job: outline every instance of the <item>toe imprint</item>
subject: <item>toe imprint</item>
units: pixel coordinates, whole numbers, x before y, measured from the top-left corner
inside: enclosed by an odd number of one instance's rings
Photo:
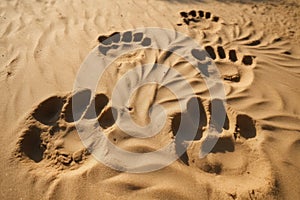
[[[220,17],[216,16],[211,16],[213,15],[209,12],[207,12],[200,10],[198,12],[194,10],[192,10],[188,12],[180,12],[180,16],[184,19],[182,19],[185,24],[188,25],[192,22],[198,23],[201,22],[201,19],[206,20],[210,20],[212,22],[219,22]],[[178,24],[179,26],[183,24]]]
[[[256,137],[256,132],[255,123],[253,119],[246,115],[238,115],[237,117],[236,132],[242,137],[246,139],[252,138]]]
[[[59,119],[60,113],[64,103],[64,99],[60,97],[55,96],[49,98],[43,102],[37,107],[33,113],[33,117],[40,122],[46,125],[50,125],[54,123]]]
[[[209,112],[212,114],[211,119],[212,124],[216,129],[218,132],[222,132],[223,128],[227,130],[229,129],[229,121],[228,117],[226,113],[225,107],[222,100],[217,99],[213,99],[209,106]],[[223,121],[222,116],[224,114],[225,114],[225,118]],[[212,110],[212,105],[214,105],[214,110]]]
[[[123,42],[127,42],[128,43],[132,41],[133,35],[132,37],[132,32],[130,31],[128,31],[124,33],[123,32],[122,39]]]
[[[238,59],[237,58],[236,51],[234,50],[230,50],[229,53],[229,58],[232,62],[236,62]]]
[[[34,127],[29,127],[28,130],[27,129],[22,137],[20,144],[20,151],[22,152],[32,160],[35,162],[40,162],[43,158],[43,154],[45,150],[45,148],[42,144],[42,141],[40,137],[41,131],[42,130],[37,127],[33,126]]]
[[[65,119],[67,122],[71,122],[78,121],[86,109],[90,102],[91,95],[91,91],[89,90],[83,90],[74,94],[74,96],[69,99],[67,104],[64,110],[65,118]],[[72,106],[74,105],[78,106],[76,107]]]
[[[145,36],[142,32],[137,32],[127,31],[122,33],[120,32],[115,32],[109,35],[102,35],[98,37],[98,40],[100,44],[98,47],[99,52],[104,55],[106,56],[111,50],[116,49],[122,48],[126,48],[130,47],[134,45],[138,45],[142,47],[147,47],[151,45],[152,43],[151,39]]]
[[[117,110],[114,108],[110,108],[106,110],[105,110],[99,118],[99,120],[98,120],[101,127],[105,129],[110,127],[115,124],[115,122],[117,119]]]
[[[225,59],[226,57],[226,55],[223,47],[222,46],[218,46],[217,50],[218,52],[218,54],[221,59]]]
[[[205,49],[212,59],[215,60],[216,59],[216,55],[214,49],[210,46],[206,46]]]
[[[211,17],[211,13],[210,12],[206,12],[205,14],[205,18],[208,19]]]
[[[253,63],[253,57],[249,55],[245,55],[243,58],[242,63],[246,65],[252,65]]]
[[[97,94],[93,100],[92,101],[88,108],[84,117],[87,119],[94,119],[98,117],[103,109],[108,104],[109,100],[106,95],[102,94]]]

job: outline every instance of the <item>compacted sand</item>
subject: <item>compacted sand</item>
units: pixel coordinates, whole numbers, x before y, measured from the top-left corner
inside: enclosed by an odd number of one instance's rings
[[[300,199],[300,47],[300,2],[295,0],[277,1],[259,1],[251,0],[231,1],[223,0],[213,1],[123,0],[102,1],[30,0],[1,0],[0,5],[0,89],[1,93],[0,186],[0,199],[198,199]],[[193,48],[189,53],[200,63],[205,60],[218,69],[226,97],[226,101],[210,98],[208,87],[202,77],[212,72],[209,66],[199,71],[179,55],[151,48],[155,41],[148,38],[146,32],[134,30],[142,27],[158,27],[177,31],[193,39],[208,53]],[[137,153],[152,152],[170,143],[174,145],[176,155],[183,147],[187,147],[182,156],[167,166],[151,172],[135,173],[111,158],[110,151],[92,135],[96,129],[101,130],[114,145],[125,150]],[[98,62],[97,56],[110,56],[122,49],[131,48],[133,44],[141,48],[118,57],[104,72],[95,90],[82,89],[74,92],[73,87],[81,65],[91,50],[96,59],[90,58],[83,66]],[[189,83],[195,94],[187,103],[185,110],[180,109],[181,95],[187,94],[188,89],[184,87],[182,79]],[[214,147],[202,159],[199,155],[213,131],[218,139]],[[155,166],[159,160],[132,159],[129,164],[142,168]],[[196,137],[177,137],[180,122],[187,125],[184,134],[197,125]],[[161,79],[164,84],[150,83],[135,88],[135,83],[146,77]],[[93,150],[102,152],[107,161],[115,164],[113,169],[96,160]],[[220,124],[213,114],[212,105],[217,105],[218,110],[225,113],[225,122]],[[133,126],[128,117],[118,121],[126,130],[120,128],[113,117],[112,112],[119,117],[127,114],[139,126]],[[81,128],[90,134],[83,136],[85,143],[80,142],[77,123],[83,121]],[[162,70],[155,63],[173,68],[184,78],[180,79],[169,70]],[[155,35],[163,43],[178,37],[171,34],[165,36]],[[146,136],[159,126],[159,132],[149,138],[138,138],[133,134]],[[120,93],[115,107],[112,102],[114,90],[117,86]],[[197,102],[200,119],[194,117],[195,109],[190,102]],[[132,75],[116,86],[123,76],[131,71]],[[75,101],[80,106],[76,113],[71,113]],[[157,108],[152,105],[162,105],[165,115]],[[181,121],[181,116],[188,116],[186,121]],[[151,63],[146,69],[138,67]],[[113,40],[104,40],[111,35]],[[101,126],[92,126],[94,121]],[[84,80],[92,79],[92,75]]]

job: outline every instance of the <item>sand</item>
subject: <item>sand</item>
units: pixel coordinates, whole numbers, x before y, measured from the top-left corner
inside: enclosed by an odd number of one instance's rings
[[[300,94],[299,86],[300,80],[300,2],[295,0],[261,1],[248,0],[234,1],[221,0],[211,1],[175,1],[162,0],[140,1],[80,1],[2,0],[0,4],[0,54],[1,128],[0,151],[1,155],[0,192],[1,199],[220,199],[300,199],[300,108],[299,104]],[[182,43],[189,47],[188,55],[200,66],[199,70],[177,54],[151,48],[156,44],[168,44],[171,40],[180,39],[180,35],[153,35],[156,39],[149,40],[146,33],[136,28],[157,27],[177,31],[195,41],[202,49],[193,48],[188,41]],[[86,83],[92,80],[96,73],[82,79],[78,78],[81,67],[99,63],[102,57],[112,58],[133,45],[141,48],[118,57],[103,73],[95,88],[74,90],[74,83]],[[134,157],[124,167],[106,143],[137,154],[153,152],[170,144],[170,158],[163,153],[150,159]],[[225,100],[210,98],[210,89],[204,77],[214,73],[215,68],[219,73],[219,80],[224,90]],[[219,124],[219,117],[213,114],[215,104],[218,112],[224,113],[224,121]],[[205,145],[213,139],[217,139],[210,151],[205,152]],[[136,83],[148,78],[157,83],[146,82],[138,88]],[[98,155],[113,166],[108,166],[99,161]],[[98,130],[102,131],[106,139],[95,136]],[[186,133],[196,129],[195,138]],[[128,72],[133,73],[117,85]],[[177,72],[159,66],[154,63],[172,68]],[[112,34],[114,39],[110,41],[104,40]],[[190,89],[194,91],[194,96],[188,96]],[[185,129],[181,131],[179,124],[185,125]],[[117,97],[112,96],[117,87]],[[219,86],[215,81],[211,88]],[[78,107],[74,113],[74,103]],[[146,68],[140,67],[150,63]],[[82,130],[87,134],[80,134]]]

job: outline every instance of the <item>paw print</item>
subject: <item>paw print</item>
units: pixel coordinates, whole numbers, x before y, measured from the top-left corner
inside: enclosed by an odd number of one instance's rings
[[[49,167],[59,170],[77,169],[87,161],[90,156],[89,147],[85,147],[82,143],[76,129],[75,125],[78,120],[82,118],[89,120],[95,119],[103,129],[108,128],[114,124],[114,120],[112,114],[111,115],[113,109],[107,106],[109,102],[108,98],[103,94],[96,94],[94,98],[91,98],[91,90],[83,90],[72,94],[60,96],[58,95],[50,97],[42,102],[32,111],[31,115],[27,118],[25,123],[27,128],[22,132],[18,142],[15,154],[21,161],[34,163],[40,166]],[[73,109],[74,102],[78,108]]]
[[[237,112],[228,106],[224,105],[222,100],[216,99],[210,101],[202,100],[198,97],[195,97],[199,104],[200,119],[195,119],[195,107],[188,103],[186,112],[174,115],[172,119],[171,129],[174,136],[176,151],[179,157],[178,161],[188,171],[192,170],[199,179],[203,180],[214,188],[219,192],[223,192],[236,198],[245,197],[249,194],[249,189],[253,195],[257,197],[255,192],[263,190],[271,191],[277,188],[273,181],[275,180],[270,170],[271,164],[267,159],[263,157],[263,153],[257,145],[259,138],[257,132],[259,126],[256,121],[246,114]],[[184,133],[177,136],[179,122],[183,127],[187,127]],[[218,112],[222,112],[226,113],[224,123],[220,123]],[[199,128],[195,138],[191,137],[190,131],[195,130],[195,126]],[[211,114],[216,107],[217,112],[216,115]],[[247,187],[238,187],[241,185],[247,185]],[[218,187],[222,185],[225,187]]]
[[[144,33],[140,32],[127,31],[122,33],[120,32],[115,32],[109,35],[101,35],[97,38],[100,44],[98,48],[100,52],[104,55],[107,55],[108,51],[112,50],[113,49],[117,49],[131,46],[132,45],[138,45],[142,47],[149,47],[151,44],[151,38],[147,37],[145,37]]]
[[[180,12],[180,16],[188,27],[189,35],[199,41],[218,68],[222,77],[226,81],[225,83],[239,83],[243,82],[243,85],[249,85],[254,77],[253,69],[257,65],[256,57],[257,53],[252,50],[259,45],[263,45],[261,39],[250,40],[250,36],[244,34],[244,33],[238,25],[229,24],[219,17],[211,15],[212,13],[200,10],[198,11],[193,10],[188,12]],[[247,34],[252,31],[246,31]],[[245,30],[249,30],[248,26]],[[244,73],[246,76],[242,77]],[[203,23],[197,23],[201,21]],[[195,22],[192,25],[191,22]],[[237,87],[237,84],[233,87]]]
[[[248,65],[252,65],[254,61],[255,57],[256,56],[246,55],[242,55],[242,59],[238,59],[236,50],[232,49],[231,48],[228,52],[228,57],[227,61],[228,61],[235,63],[240,61],[240,64]],[[219,60],[226,61],[225,59],[227,58],[225,51],[223,47],[223,46],[218,45],[216,49],[211,46],[205,46],[205,49],[210,56],[213,60]]]
[[[208,44],[205,48],[205,49],[210,58],[215,61],[216,65],[221,72],[221,74],[224,80],[232,82],[240,82],[241,77],[240,68],[246,67],[254,65],[255,61],[255,56],[247,55],[240,55],[241,58],[238,57],[237,52],[235,49],[229,49],[226,53],[226,51],[223,46],[219,45],[215,48],[209,45]],[[195,49],[191,52],[193,56],[193,57],[200,61],[203,61],[203,55],[201,58],[202,53]]]
[[[181,11],[180,14],[184,23],[187,25],[189,25],[191,21],[192,22],[198,23],[199,22],[203,19],[212,21],[213,22],[219,22],[220,18],[221,17],[215,16],[213,16],[210,12],[206,12],[202,10],[197,11],[193,10],[192,10],[188,12]],[[176,25],[180,26],[183,24],[178,24]]]
[[[179,150],[190,144],[186,152],[179,159],[186,165],[190,167],[195,167],[204,172],[212,174],[231,175],[242,172],[246,173],[250,171],[251,162],[247,157],[247,153],[251,147],[249,146],[247,141],[255,138],[257,134],[256,131],[256,122],[249,116],[245,114],[237,113],[230,108],[225,107],[222,100],[215,99],[208,103],[205,107],[203,102],[199,98],[195,98],[198,102],[200,114],[200,122],[195,117],[195,108],[188,103],[187,112],[174,115],[172,119],[172,129],[175,139],[176,149]],[[199,128],[195,138],[189,138],[189,130],[186,130],[185,138],[175,138],[178,131],[178,123],[182,123],[184,127],[191,127],[192,131],[195,125]],[[212,116],[212,105],[219,111],[226,113],[224,123],[220,124],[219,116]],[[207,154],[203,159],[198,156],[202,154],[203,155]],[[233,159],[238,159],[240,162],[234,162]],[[214,145],[210,147],[212,141]],[[184,119],[183,122],[179,119]],[[181,115],[185,115],[182,118]],[[229,158],[227,160],[223,158]]]

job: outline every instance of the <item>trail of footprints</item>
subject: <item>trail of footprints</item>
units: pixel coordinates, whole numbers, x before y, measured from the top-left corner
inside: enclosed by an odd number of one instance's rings
[[[58,96],[53,96],[40,103],[26,120],[26,124],[27,128],[22,132],[14,155],[22,160],[30,161],[60,170],[76,169],[82,165],[90,156],[89,147],[83,146],[76,130],[75,124],[80,118],[89,119],[96,119],[99,124],[101,129],[107,129],[115,124],[115,120],[112,113],[118,111],[109,106],[109,98],[104,94],[97,94],[91,98],[91,91],[87,89],[71,94]],[[197,122],[193,121],[185,122],[180,122],[180,115],[187,115],[193,116],[194,109],[188,106],[187,112],[177,114],[172,120],[171,128],[175,138],[176,148],[183,148],[183,143],[187,141],[199,141],[203,136],[204,131],[210,121],[213,124],[216,131],[221,133],[225,130],[230,131],[229,135],[220,134],[217,143],[210,153],[214,154],[219,152],[234,151],[236,140],[243,141],[256,136],[255,122],[249,116],[245,115],[226,115],[226,119],[224,124],[218,124],[218,120],[213,118],[207,119],[211,110],[205,110],[200,100],[198,99],[201,116],[201,120]],[[134,42],[145,47],[151,45],[151,39],[146,37],[141,33],[126,32],[122,34],[117,32],[107,36],[100,36],[98,39],[100,43],[99,50],[102,54],[106,55],[111,49],[115,49],[128,43]],[[238,60],[235,50],[229,50],[227,57],[224,49],[220,46],[216,50],[210,46],[206,46],[205,49],[214,61],[218,56],[221,59],[229,58],[232,63]],[[189,134],[186,134],[186,138],[176,138],[177,129],[179,123],[188,123],[199,127],[197,134],[195,138],[189,138]],[[223,169],[215,170],[216,166],[197,166],[202,170],[211,173],[218,173]],[[188,154],[186,153],[180,158],[187,166],[196,161],[191,161]],[[199,50],[192,50],[192,54],[196,59],[203,60],[203,53],[197,52]],[[252,65],[252,56],[244,56],[242,62],[246,65]],[[221,100],[212,100],[217,104],[218,108],[227,112]],[[73,102],[80,106],[73,112]]]
[[[40,103],[26,120],[27,128],[22,132],[14,155],[22,160],[30,160],[38,164],[42,163],[47,166],[51,166],[59,170],[75,169],[79,167],[89,158],[90,154],[89,147],[84,147],[76,130],[75,124],[80,118],[91,119],[96,119],[102,129],[106,129],[112,126],[115,122],[112,112],[118,112],[113,108],[108,106],[109,100],[105,94],[98,94],[91,100],[91,90],[84,90],[76,93],[63,96],[53,96]],[[105,55],[111,50],[130,46],[132,44],[136,44],[145,47],[151,45],[151,39],[147,37],[142,33],[135,33],[128,31],[123,33],[115,32],[107,36],[99,36],[98,40],[100,44],[98,48],[99,52]],[[72,105],[80,105],[74,112]]]
[[[151,44],[151,38],[146,37],[142,32],[133,33],[132,31],[128,31],[123,33],[115,32],[109,35],[102,35],[97,38],[100,44],[98,48],[103,55],[107,55],[109,51],[114,49],[123,48],[131,44],[135,44],[144,47],[149,47]],[[242,64],[245,66],[252,66],[254,63],[255,56],[249,55],[243,55],[239,58],[235,49],[231,49],[228,51],[225,50],[223,46],[219,45],[215,48],[209,45],[205,46],[205,50],[212,60],[220,62],[229,62],[233,65],[238,64]],[[227,76],[223,76],[224,80],[234,82],[240,82],[240,75],[238,74]],[[194,58],[199,60],[203,60],[203,54],[197,50],[192,50],[191,52]]]
[[[99,124],[101,129],[105,130],[111,127],[116,123],[112,113],[118,111],[109,106],[109,98],[104,94],[97,94],[91,99],[91,90],[82,90],[74,94],[70,94],[63,96],[53,96],[45,100],[38,105],[26,121],[27,128],[22,132],[15,152],[15,156],[24,161],[30,161],[60,170],[76,169],[82,165],[90,156],[89,147],[83,146],[76,130],[75,123],[82,118],[89,120],[94,118]],[[193,116],[195,116],[195,109],[188,104],[186,112],[176,114],[172,119],[171,128],[175,138],[176,150],[183,148],[185,142],[199,142],[204,136],[209,123],[213,125],[213,129],[219,133],[217,142],[209,154],[214,154],[235,151],[236,142],[241,143],[256,136],[255,121],[249,116],[242,114],[234,114],[224,107],[223,101],[216,99],[209,103],[209,109],[205,109],[200,99],[195,98],[198,102],[200,113],[200,121],[194,121]],[[187,152],[180,157],[182,162],[189,166],[195,165],[204,172],[211,173],[221,174],[223,169],[221,165],[212,163],[208,163],[194,156],[189,156]],[[178,127],[180,123],[187,127],[198,126],[198,131],[195,138],[191,138],[188,129],[183,137],[176,137]],[[217,110],[223,110],[226,114],[225,123],[220,125],[218,117],[210,117],[212,103],[216,106]],[[79,108],[76,113],[72,114],[72,101],[73,99],[79,102]],[[180,121],[182,115],[189,116],[192,121]],[[205,140],[202,145],[205,146]]]
[[[230,108],[225,106],[222,100],[214,99],[205,107],[200,99],[197,99],[199,105],[200,115],[200,122],[190,121],[181,121],[187,127],[195,126],[199,127],[195,138],[184,137],[175,139],[176,147],[178,151],[186,146],[187,141],[193,146],[189,149],[180,157],[182,163],[188,166],[194,166],[207,173],[228,175],[240,173],[241,169],[245,170],[249,164],[249,160],[247,160],[247,149],[251,149],[247,143],[248,140],[256,137],[256,123],[252,118],[245,114],[241,114],[237,113]],[[220,68],[219,63],[225,63],[232,68],[243,68],[252,67],[256,63],[254,55],[243,54],[232,48],[225,48],[222,44],[222,36],[221,34],[217,45],[204,45],[205,50],[212,60],[216,61],[216,66]],[[189,26],[193,23],[199,23],[206,22],[221,25],[225,21],[209,12],[192,10],[187,12],[180,12],[182,20],[185,25]],[[178,123],[182,116],[195,116],[194,109],[188,105],[187,112],[175,115],[172,121],[172,131],[175,137],[178,131]],[[238,69],[236,74],[226,75],[226,73],[222,74],[222,69],[221,73],[224,80],[232,82],[240,82],[241,77]],[[221,125],[219,116],[212,115],[212,104],[219,111],[226,113],[225,120]],[[243,158],[237,165],[227,163],[222,161],[224,156],[229,156],[227,160]],[[192,50],[192,55],[200,61],[204,60],[203,55],[199,50]],[[253,47],[261,44],[259,40],[249,42],[249,38],[244,38],[247,46]],[[205,152],[207,147],[211,140],[217,141],[209,152]],[[199,160],[199,152],[208,153],[208,156]],[[211,137],[207,135],[211,132],[217,133]],[[183,24],[177,24],[179,27]],[[193,117],[187,117],[189,120]]]
[[[256,137],[255,121],[247,115],[243,114],[238,114],[233,111],[228,112],[228,111],[223,104],[223,101],[216,99],[211,101],[207,109],[205,109],[200,99],[197,98],[200,112],[200,121],[193,121],[193,115],[195,117],[194,108],[188,106],[187,112],[183,113],[179,113],[173,117],[171,125],[172,132],[175,138],[176,150],[180,151],[184,146],[186,142],[198,142],[204,138],[204,134],[210,123],[213,129],[218,133],[216,145],[211,150],[208,154],[215,154],[229,152],[234,152],[237,146],[249,139]],[[255,56],[247,55],[242,55],[242,58],[239,58],[235,49],[226,50],[220,45],[215,48],[211,46],[205,46],[205,50],[208,54],[203,54],[202,50],[194,49],[191,52],[192,56],[198,60],[201,61],[205,60],[206,55],[210,56],[212,60],[217,60],[219,61],[243,64],[245,67],[253,65]],[[139,35],[138,39],[135,39],[136,35],[130,32],[126,32],[125,36],[117,36],[118,39],[107,39],[113,37],[116,33],[106,36],[100,36],[99,38],[100,45],[99,50],[102,52],[100,48],[104,43],[107,49],[114,49],[116,46],[124,44],[124,40],[128,43],[131,42],[137,42],[143,46],[149,46],[151,43],[151,39],[146,37],[143,41],[144,37],[142,33],[135,33]],[[182,162],[189,166],[195,166],[208,173],[220,174],[226,171],[233,171],[236,169],[231,169],[218,163],[207,162],[205,159],[197,159],[198,153],[195,160],[195,155],[189,155],[186,151],[180,158]],[[191,127],[196,126],[199,128],[195,138],[190,138],[189,130],[186,131],[185,137],[176,137],[176,133],[178,132],[178,125],[183,122],[185,127]],[[215,105],[217,110],[222,110],[226,115],[224,124],[219,124],[220,119],[217,116],[211,117],[211,107],[213,103]],[[199,16],[217,22],[219,21],[219,17],[211,17],[212,14],[199,11]],[[188,20],[194,21],[197,16],[195,10],[188,13],[182,12],[181,15],[186,18],[190,16],[195,17]],[[224,77],[225,80],[236,82],[239,82],[240,78],[238,74],[230,77]],[[180,122],[181,116],[187,114],[192,121],[186,121]],[[205,148],[205,140],[201,146]],[[248,164],[242,162],[244,166]],[[127,38],[129,39],[120,39],[118,38]],[[104,42],[104,40],[108,40],[108,42]],[[121,34],[118,31],[117,34]],[[195,99],[190,100],[194,101]]]

